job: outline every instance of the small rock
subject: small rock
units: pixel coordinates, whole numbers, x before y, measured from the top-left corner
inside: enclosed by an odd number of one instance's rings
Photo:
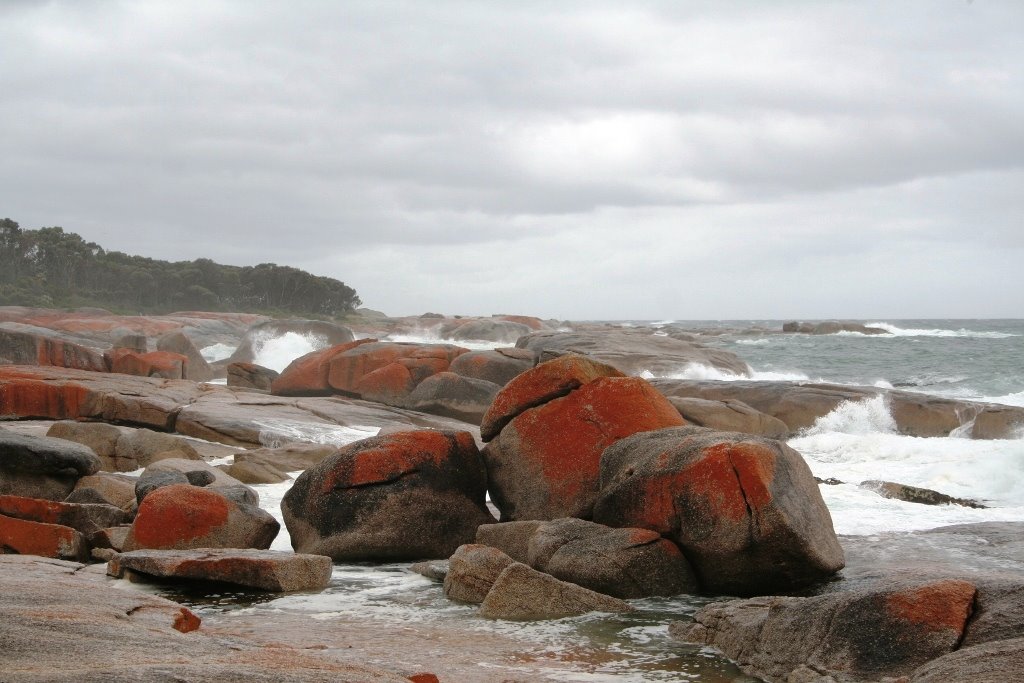
[[[522,563],[513,562],[500,573],[480,607],[480,615],[491,618],[525,620],[552,619],[583,614],[591,611],[614,612],[628,612],[634,609],[624,601],[565,582],[533,569]]]

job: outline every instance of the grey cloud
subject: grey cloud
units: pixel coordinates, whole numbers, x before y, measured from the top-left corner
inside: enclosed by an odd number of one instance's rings
[[[737,308],[742,297],[705,285],[718,271],[746,283],[728,264],[776,274],[744,295],[776,312],[828,258],[898,260],[903,247],[929,243],[929,253],[972,252],[959,269],[982,268],[984,249],[1022,249],[1020,182],[1024,160],[1024,52],[1019,45],[1024,9],[1012,2],[748,3],[744,2],[548,3],[533,2],[249,3],[240,1],[121,3],[97,1],[0,4],[0,198],[4,213],[28,226],[60,224],[110,248],[174,259],[209,257],[233,263],[284,262],[345,279],[373,306],[403,312],[457,305],[462,312],[515,309],[577,317],[637,317],[644,306],[652,317],[672,317],[673,292],[699,289],[714,302]],[[903,269],[923,283],[942,276],[909,253]],[[815,300],[808,314],[840,315]]]

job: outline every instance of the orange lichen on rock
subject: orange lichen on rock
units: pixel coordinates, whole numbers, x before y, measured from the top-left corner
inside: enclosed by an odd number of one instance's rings
[[[85,416],[85,407],[90,392],[86,387],[71,383],[53,384],[33,378],[20,379],[17,372],[0,369],[0,415],[20,417],[24,418],[33,417],[57,419],[71,419]]]
[[[623,373],[612,367],[575,354],[569,354],[538,365],[514,377],[496,396],[481,423],[481,436],[486,441],[493,439],[505,425],[527,410],[568,394],[578,388],[602,377],[624,377]]]
[[[276,395],[295,395],[328,394],[333,391],[328,381],[330,360],[336,356],[364,344],[375,343],[377,339],[363,339],[311,352],[292,361],[272,383],[271,392]]]
[[[177,615],[175,615],[172,626],[176,630],[183,633],[187,633],[199,629],[201,624],[201,618],[187,608],[182,607]]]
[[[916,589],[894,593],[887,598],[886,607],[889,614],[896,618],[926,627],[931,630],[951,629],[961,633],[973,610],[974,600],[977,592],[975,586],[967,581],[957,580],[945,580],[928,584]]]
[[[217,493],[186,484],[177,484],[160,488],[147,495],[140,506],[132,531],[136,546],[148,548],[172,548],[182,541],[187,541],[206,535],[227,522],[230,510],[229,501]]]
[[[531,316],[513,315],[503,315],[498,318],[499,320],[517,323],[525,325],[535,331],[538,331],[544,329],[544,324],[540,319]]]
[[[643,379],[627,377],[601,377],[564,396],[522,413],[510,423],[508,440],[514,443],[515,457],[534,463],[542,475],[543,484],[548,488],[551,507],[568,516],[589,515],[586,507],[597,492],[601,454],[608,446],[625,437],[639,432],[684,425],[685,421],[670,403]],[[502,450],[506,448],[506,436],[502,434]]]
[[[361,377],[356,385],[356,393],[370,400],[381,401],[385,399],[393,399],[406,396],[416,385],[412,374],[407,366],[395,361]]]
[[[70,527],[20,519],[0,514],[0,551],[54,558],[83,561],[88,557],[89,549],[83,535]]]
[[[353,453],[351,468],[347,470],[341,469],[325,477],[322,489],[325,494],[339,486],[354,487],[392,481],[404,475],[415,472],[424,465],[440,466],[449,455],[451,447],[450,436],[440,432],[423,430],[390,435],[386,441],[377,447]],[[472,438],[468,433],[461,432],[456,436],[459,448],[467,448]]]

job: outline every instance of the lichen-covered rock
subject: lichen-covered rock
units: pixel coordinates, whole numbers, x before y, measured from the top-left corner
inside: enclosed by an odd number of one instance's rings
[[[332,394],[333,390],[328,380],[330,368],[330,361],[334,357],[363,344],[376,343],[374,338],[342,343],[308,353],[292,361],[279,376],[272,380],[270,389],[272,394],[284,396],[311,396]]]
[[[157,489],[148,494],[140,505],[125,546],[126,551],[145,548],[166,549],[219,548],[268,548],[279,531],[280,525],[270,514],[252,505],[240,504],[209,488],[201,488],[186,484],[176,484]]]
[[[89,556],[89,545],[83,534],[67,526],[22,519],[0,514],[0,554],[11,553],[80,561],[86,561]]]
[[[117,554],[108,562],[107,574],[119,578],[130,572],[153,577],[222,582],[271,591],[320,590],[330,583],[332,564],[330,558],[323,556],[248,549],[206,549],[197,550],[136,550]]]
[[[565,395],[524,411],[507,424],[483,452],[489,475],[491,499],[501,512],[501,521],[568,517],[590,519],[597,494],[601,453],[618,440],[636,433],[684,424],[684,420],[672,405],[643,379],[622,377],[597,377]],[[515,379],[499,394],[499,398],[526,376],[541,369],[541,365]]]
[[[472,541],[478,526],[493,520],[485,505],[486,475],[475,441],[469,432],[403,431],[352,443],[300,475],[282,501],[282,511],[296,551],[328,555],[337,560],[404,560],[450,557],[458,546]]]
[[[844,566],[843,553],[834,531],[830,515],[811,472],[800,455],[781,442],[743,434],[722,432],[696,427],[681,427],[637,434],[621,441],[604,452],[601,461],[601,492],[595,506],[594,521],[614,527],[638,527],[653,530],[677,544],[696,571],[702,587],[708,591],[737,595],[754,595],[787,590],[830,576]]]
[[[833,674],[842,680],[870,680],[908,675],[924,663],[957,649],[973,607],[975,587],[966,581],[945,580],[925,583],[901,585],[809,597],[767,597],[710,604],[698,611],[693,622],[681,622],[671,625],[670,634],[680,640],[713,646],[740,664],[746,671],[770,681],[786,681],[797,669],[808,668],[822,675]]]
[[[518,375],[506,384],[494,399],[481,424],[481,436],[485,442],[496,437],[504,426],[521,413],[531,408],[539,406],[553,399],[565,396],[574,390],[601,377],[624,377],[623,373],[608,365],[600,363],[579,355],[569,354],[538,365]]]
[[[115,349],[107,352],[105,356],[109,364],[110,372],[147,377],[154,377],[166,379],[186,379],[188,359],[186,355],[164,351],[155,351],[141,354],[125,349]]]
[[[2,495],[0,499],[0,515],[49,524],[54,524],[73,528],[88,537],[104,528],[120,525],[126,520],[125,512],[117,507],[105,504],[85,504],[54,501],[7,495]]]

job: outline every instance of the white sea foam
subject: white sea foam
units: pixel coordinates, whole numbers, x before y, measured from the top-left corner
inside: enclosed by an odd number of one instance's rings
[[[433,329],[422,329],[413,334],[394,334],[388,335],[381,340],[386,341],[425,344],[451,344],[472,350],[491,350],[497,348],[510,346],[509,342],[502,342],[483,340],[461,340],[455,341],[439,337]]]
[[[819,417],[811,427],[804,431],[802,435],[809,436],[836,433],[850,435],[891,434],[897,432],[897,427],[884,396],[878,396],[863,400],[851,400],[842,402],[834,410],[823,416]]]
[[[640,376],[646,379],[678,379],[701,380],[731,381],[806,381],[810,378],[803,373],[795,372],[760,371],[752,370],[750,374],[737,374],[711,366],[699,363],[688,363],[681,370],[655,373],[647,370],[641,371]]]
[[[902,328],[885,322],[870,322],[865,326],[884,329],[889,335],[897,337],[960,337],[999,339],[1020,336],[1015,334],[995,331],[976,331],[963,328],[956,330],[942,329],[938,328],[934,329]],[[869,335],[883,339],[886,335]],[[859,333],[844,333],[848,334],[861,334]]]
[[[804,456],[816,477],[838,479],[847,485],[820,487],[839,533],[866,534],[888,531],[906,531],[966,522],[1024,520],[1024,440],[972,440],[955,436],[943,438],[924,438],[899,435],[884,398],[880,396],[865,400],[844,402],[788,444]],[[929,506],[884,499],[872,492],[860,488],[856,485],[872,478],[932,489],[956,497],[976,499],[994,507],[987,509],[975,509],[952,505]]]
[[[217,343],[200,349],[201,356],[208,362],[213,362],[229,358],[234,352],[237,347],[221,343]]]
[[[1024,391],[999,396],[987,397],[976,399],[983,402],[994,403],[1005,405],[1024,407]]]
[[[299,442],[342,446],[375,435],[379,432],[379,428],[370,426],[345,426],[278,418],[267,418],[252,422],[259,428],[259,441],[265,447],[275,448],[289,442]]]
[[[738,339],[734,342],[738,345],[753,346],[765,346],[770,344],[770,340],[765,338],[758,338],[754,339]]]
[[[326,340],[318,335],[304,334],[293,332],[288,332],[279,336],[259,338],[254,341],[254,363],[281,372],[295,359],[308,353],[326,347]]]

